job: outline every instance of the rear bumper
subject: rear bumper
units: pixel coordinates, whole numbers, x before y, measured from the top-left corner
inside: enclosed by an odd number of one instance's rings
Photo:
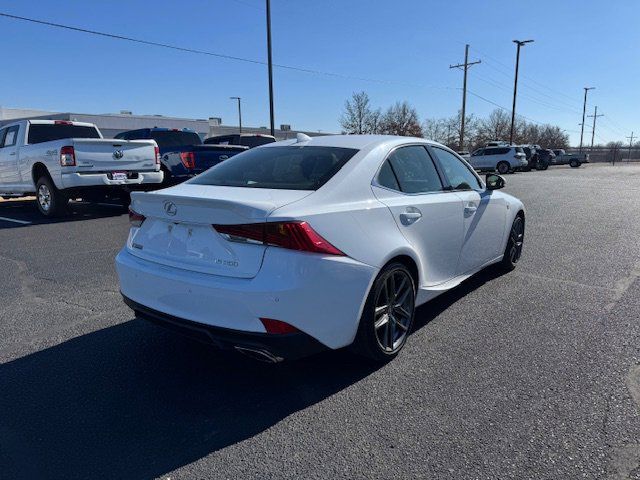
[[[211,328],[244,333],[262,338],[266,333],[260,318],[269,318],[286,322],[328,348],[336,349],[353,343],[366,297],[378,270],[349,258],[310,254],[272,247],[266,249],[260,271],[254,278],[235,278],[196,272],[159,264],[133,255],[125,248],[116,257],[116,266],[123,296],[148,310],[158,312],[167,317],[195,323],[205,330]]]
[[[146,172],[138,172],[137,178],[122,180],[110,180],[107,173],[70,173],[62,173],[61,176],[62,187],[63,189],[99,186],[111,186],[115,187],[130,186],[134,186],[144,184],[158,184],[162,182],[163,178],[163,171],[148,171]]]
[[[218,327],[190,321],[163,313],[144,306],[130,299],[123,295],[123,300],[136,314],[137,318],[146,320],[180,334],[224,350],[233,350],[250,355],[256,358],[275,363],[286,359],[292,360],[318,353],[327,348],[312,337],[302,332],[279,335],[249,332]]]

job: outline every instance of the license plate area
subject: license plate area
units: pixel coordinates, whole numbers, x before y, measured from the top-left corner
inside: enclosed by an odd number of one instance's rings
[[[118,181],[126,181],[128,178],[128,176],[126,172],[115,172],[111,173],[111,180]]]

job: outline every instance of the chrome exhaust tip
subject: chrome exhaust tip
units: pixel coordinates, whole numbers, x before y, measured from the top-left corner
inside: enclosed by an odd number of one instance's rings
[[[265,350],[251,348],[247,347],[235,346],[235,350],[247,356],[259,361],[270,363],[278,363],[283,361],[283,358],[275,355]]]

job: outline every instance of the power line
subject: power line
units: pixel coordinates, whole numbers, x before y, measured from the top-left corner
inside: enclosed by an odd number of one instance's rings
[[[565,97],[573,102],[576,102],[574,98],[564,93],[557,90],[553,89],[542,83],[523,74],[523,78],[532,82],[547,90],[556,94]],[[503,67],[510,72],[511,67],[505,64],[493,57],[479,50],[475,47],[472,47],[479,53],[485,56],[490,60],[489,63],[492,61],[499,65]],[[510,73],[505,75],[510,76]],[[577,106],[577,103],[573,104]],[[533,88],[532,86],[528,88]],[[539,93],[543,94],[542,92]]]
[[[210,56],[235,61],[259,65],[267,66],[268,62],[225,54],[158,42],[121,35],[62,24],[0,12],[0,17],[63,29],[88,34],[162,48],[178,51]],[[458,88],[445,86],[412,84],[405,82],[401,82],[348,75],[282,64],[273,63],[273,67],[310,74],[382,84],[386,84],[412,87],[417,88],[427,88],[456,90]]]

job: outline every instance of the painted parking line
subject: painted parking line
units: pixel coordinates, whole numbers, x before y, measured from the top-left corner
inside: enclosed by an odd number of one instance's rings
[[[0,215],[0,221],[4,221],[16,223],[24,225],[28,225],[32,223],[33,222],[21,220],[4,217],[1,217]]]

